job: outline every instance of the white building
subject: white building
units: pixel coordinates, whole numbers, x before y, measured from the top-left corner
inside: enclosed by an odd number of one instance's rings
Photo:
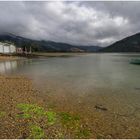
[[[16,53],[16,46],[10,43],[6,43],[0,42],[0,53],[7,54],[12,53]]]

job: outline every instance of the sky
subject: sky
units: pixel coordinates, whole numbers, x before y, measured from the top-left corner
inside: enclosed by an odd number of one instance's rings
[[[130,2],[125,1],[121,2],[106,1],[102,2],[90,1],[91,2],[83,1],[52,1],[40,2],[34,1],[36,2],[22,1],[14,2],[8,1],[10,2],[4,2],[0,1],[0,34],[7,33],[11,33],[20,36],[32,39],[41,40],[48,40],[67,43],[75,45],[87,45],[100,46],[104,47],[109,45],[123,38],[134,34],[140,32],[140,1],[134,2]]]

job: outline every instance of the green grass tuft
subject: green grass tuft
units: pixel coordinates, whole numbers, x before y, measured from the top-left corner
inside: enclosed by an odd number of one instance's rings
[[[36,125],[31,125],[30,128],[30,137],[28,138],[36,139],[40,139],[44,138],[45,135],[43,129]]]
[[[40,117],[44,115],[45,115],[46,111],[45,112],[44,108],[41,107],[36,105],[37,104],[28,104],[20,103],[22,104],[18,104],[17,107],[19,109],[23,112],[25,113],[21,115],[18,116],[21,117],[26,118],[30,118],[36,116],[36,117]]]
[[[56,119],[56,113],[52,111],[47,111],[46,113],[48,121],[49,126],[50,125],[53,125],[55,123]]]

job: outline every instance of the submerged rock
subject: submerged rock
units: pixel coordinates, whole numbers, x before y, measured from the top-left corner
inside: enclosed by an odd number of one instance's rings
[[[137,87],[133,89],[137,90],[140,90],[140,88],[139,87]]]
[[[95,105],[95,107],[93,107],[97,110],[106,111],[109,110],[101,105]]]

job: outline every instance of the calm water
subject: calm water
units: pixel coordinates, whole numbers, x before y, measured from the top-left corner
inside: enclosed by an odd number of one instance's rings
[[[129,63],[132,58],[140,58],[140,55],[136,54],[87,54],[89,55],[85,55],[74,57],[65,58],[61,57],[55,58],[39,59],[35,59],[16,61],[10,61],[0,62],[0,73],[13,74],[23,74],[28,76],[32,78],[37,82],[43,84],[45,80],[49,80],[58,84],[61,84],[58,86],[64,85],[68,85],[75,89],[73,90],[84,90],[96,87],[108,87],[113,88],[124,89],[128,88],[131,89],[139,89],[140,87],[140,66],[138,65],[133,65]]]
[[[38,89],[42,91],[42,95],[48,104],[51,108],[55,106],[58,110],[63,111],[69,111],[79,113],[86,118],[89,122],[89,126],[98,133],[103,133],[107,136],[111,134],[119,138],[136,138],[140,137],[140,120],[139,122],[140,116],[140,65],[133,65],[129,63],[131,59],[136,58],[140,58],[140,54],[87,54],[74,57],[70,57],[66,58],[62,57],[33,59],[26,60],[10,61],[0,62],[0,73],[5,74],[18,74],[25,75],[31,78]],[[108,109],[106,111],[102,111],[95,108],[96,105],[100,105]]]

